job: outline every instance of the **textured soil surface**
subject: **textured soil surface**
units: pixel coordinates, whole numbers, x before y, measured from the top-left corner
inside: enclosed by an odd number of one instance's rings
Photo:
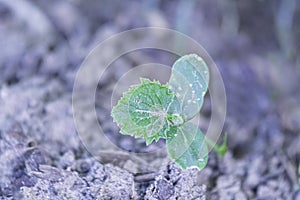
[[[299,42],[300,34],[300,2],[293,1],[257,1],[221,2],[216,0],[194,1],[163,1],[59,0],[0,0],[0,199],[52,199],[56,200],[69,199],[180,199],[269,200],[300,200],[298,165],[300,161],[300,56]],[[148,26],[155,26],[172,28],[187,34],[203,45],[217,64],[225,83],[227,99],[227,115],[223,133],[228,133],[228,151],[223,158],[211,151],[208,165],[204,170],[190,169],[183,171],[171,162],[164,147],[164,140],[146,147],[144,141],[119,134],[119,130],[110,117],[112,92],[115,84],[123,74],[144,60],[154,60],[158,63],[171,64],[173,57],[161,51],[132,52],[120,58],[103,74],[96,92],[96,108],[98,120],[106,136],[121,149],[111,149],[99,141],[90,140],[88,145],[101,147],[99,151],[92,155],[81,141],[74,124],[72,109],[72,90],[76,74],[82,61],[97,44],[116,33],[130,29]],[[201,113],[201,119],[208,125],[211,114],[210,101],[208,97]],[[87,130],[91,133],[97,128],[88,122],[89,116],[85,116]],[[112,52],[103,52],[103,56],[107,56]]]

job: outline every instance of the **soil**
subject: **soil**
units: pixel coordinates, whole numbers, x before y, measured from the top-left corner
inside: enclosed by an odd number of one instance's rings
[[[288,1],[244,1],[223,3],[216,0],[190,1],[191,5],[184,1],[161,1],[61,0],[14,0],[0,0],[0,112],[0,199],[162,199],[211,199],[300,200],[300,193],[298,167],[300,159],[300,95],[299,91],[300,73],[300,45],[295,42],[290,42],[290,38],[299,39],[300,33],[299,27],[300,3],[295,1],[292,20],[285,22],[290,25],[280,30],[279,12],[290,13]],[[155,26],[172,28],[187,34],[204,46],[217,64],[225,83],[227,99],[227,114],[223,133],[228,133],[228,151],[223,158],[211,151],[208,165],[202,172],[195,169],[181,170],[168,157],[163,139],[147,147],[143,140],[119,134],[119,130],[110,117],[112,92],[115,84],[125,72],[131,69],[142,60],[154,60],[158,63],[169,63],[173,59],[172,55],[160,51],[148,50],[126,54],[113,63],[100,79],[96,94],[96,110],[99,123],[102,127],[106,137],[123,150],[110,149],[99,141],[90,140],[90,145],[100,146],[100,151],[95,155],[87,151],[75,128],[72,110],[72,93],[75,76],[83,60],[96,45],[116,33],[134,28]],[[210,101],[208,97],[201,113],[201,119],[208,124],[211,114]],[[87,122],[85,128],[93,133],[95,126]],[[103,52],[104,57],[110,52]]]

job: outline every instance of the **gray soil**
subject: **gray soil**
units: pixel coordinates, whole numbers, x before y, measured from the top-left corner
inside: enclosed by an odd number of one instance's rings
[[[263,200],[300,200],[298,165],[300,160],[300,95],[299,91],[300,75],[299,43],[291,43],[287,38],[300,38],[299,26],[300,3],[295,1],[294,19],[291,23],[291,27],[278,30],[276,23],[277,12],[285,1],[240,1],[240,3],[221,3],[216,0],[208,0],[197,2],[190,8],[180,1],[143,1],[77,0],[71,1],[49,0],[0,0],[0,199],[52,199],[56,200],[69,199],[177,199],[181,200],[204,199],[244,200],[248,199]],[[189,35],[202,44],[216,61],[225,83],[227,99],[227,113],[224,133],[228,133],[228,153],[222,158],[211,151],[208,165],[204,170],[190,169],[183,171],[170,161],[164,147],[164,140],[147,147],[142,140],[119,134],[119,130],[110,117],[110,101],[114,85],[125,72],[140,63],[142,59],[171,64],[173,57],[165,52],[151,50],[130,53],[118,59],[105,73],[99,83],[96,96],[96,109],[99,121],[107,138],[125,151],[111,149],[90,139],[90,145],[99,145],[101,150],[95,155],[90,154],[81,141],[74,124],[72,110],[72,91],[76,73],[85,56],[100,42],[116,33],[133,28],[147,26],[163,26],[176,29]],[[208,97],[201,113],[201,119],[208,123],[211,115],[210,101]],[[86,122],[86,129],[92,132],[96,127]],[[238,30],[223,27],[238,23]],[[199,21],[187,20],[180,13],[188,13],[188,19],[199,19]],[[151,152],[147,154],[136,154],[142,152]],[[111,52],[102,52],[104,56]]]

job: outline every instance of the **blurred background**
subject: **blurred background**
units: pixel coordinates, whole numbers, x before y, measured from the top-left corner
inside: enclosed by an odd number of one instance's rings
[[[43,184],[28,171],[36,169],[40,163],[63,171],[79,160],[91,157],[85,150],[76,134],[72,119],[71,96],[76,73],[80,65],[91,50],[101,42],[117,33],[135,28],[152,26],[170,28],[188,35],[201,44],[211,56],[220,70],[225,83],[227,99],[227,115],[224,130],[228,135],[228,153],[223,160],[214,155],[205,171],[200,173],[198,182],[207,186],[208,196],[212,199],[299,199],[300,124],[300,1],[295,0],[131,0],[0,0],[0,172],[0,197],[13,198],[23,188],[28,188],[21,193],[30,197],[37,184]],[[114,84],[125,73],[143,60],[152,60],[158,63],[171,64],[175,57],[164,52],[148,50],[143,52],[133,52],[117,60],[103,76],[99,83],[96,105],[99,120],[108,136],[114,143],[126,150],[138,152],[163,146],[163,142],[145,148],[144,142],[120,135],[110,116],[110,99]],[[133,174],[142,173],[146,169],[152,171],[166,157],[165,153],[144,159],[155,164],[146,167],[138,161],[134,160],[129,165],[125,158],[103,152],[100,157],[103,163],[110,163],[128,171]],[[143,182],[137,186],[137,197],[143,198],[155,192],[153,181]],[[201,114],[208,119],[210,115],[209,98]],[[93,125],[87,123],[86,129],[93,129]],[[149,186],[154,189],[147,193]],[[132,163],[136,170],[132,173]],[[30,159],[36,160],[28,165]],[[37,158],[29,157],[38,154]],[[115,161],[116,157],[123,162]],[[103,55],[111,53],[103,51]],[[19,153],[13,154],[17,149]]]

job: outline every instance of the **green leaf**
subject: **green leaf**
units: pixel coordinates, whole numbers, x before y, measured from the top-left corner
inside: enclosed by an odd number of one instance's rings
[[[213,148],[213,149],[218,155],[222,157],[226,154],[227,150],[227,134],[225,134],[223,141],[224,142],[220,145],[217,144],[208,138],[206,138],[206,143]]]
[[[189,122],[177,127],[177,132],[169,134],[167,138],[167,149],[171,159],[183,169],[195,167],[200,170],[204,168],[207,164],[208,160],[208,152],[207,147],[205,143],[205,137],[198,127]]]
[[[209,78],[209,71],[207,66],[203,59],[198,56],[194,54],[190,54],[182,57],[175,62],[173,66],[171,75],[169,83],[169,88],[174,92],[180,103],[180,112],[184,120],[187,121],[193,118],[200,110],[202,106],[204,96],[208,88]]]
[[[129,135],[146,139],[146,145],[150,144],[154,140],[158,140],[161,138],[166,138],[167,132],[171,130],[171,125],[168,119],[170,115],[177,114],[179,107],[179,103],[175,96],[173,92],[167,88],[167,86],[162,86],[157,82],[152,82],[146,79],[141,79],[142,84],[135,86],[131,87],[129,91],[123,94],[123,96],[118,103],[112,110],[112,116],[114,120],[118,125],[122,129],[119,131],[123,134]]]
[[[160,131],[157,135],[149,136],[146,138],[145,137],[146,143],[146,145],[152,144],[153,140],[157,141],[161,138],[166,138],[166,135],[172,135],[172,134],[174,135],[177,131],[177,127],[175,126],[171,126],[165,125],[167,126],[164,126],[163,130]],[[165,130],[166,129],[168,130]]]

